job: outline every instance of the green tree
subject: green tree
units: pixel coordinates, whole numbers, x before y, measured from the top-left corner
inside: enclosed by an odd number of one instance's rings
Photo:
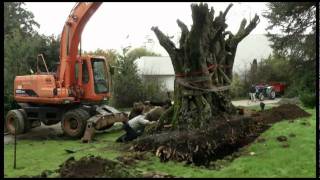
[[[34,20],[34,16],[32,12],[25,10],[22,6],[25,4],[22,2],[4,2],[4,34],[7,35],[12,34],[10,35],[15,35],[15,30],[19,30],[22,35],[26,36],[30,34],[35,33],[34,26],[39,27],[41,26]]]
[[[137,48],[130,50],[132,48],[129,46],[122,49],[122,52],[117,55],[117,60],[114,67],[115,71],[114,70],[113,83],[113,93],[112,104],[117,107],[131,107],[134,102],[147,100],[154,99],[159,99],[159,95],[163,94],[161,91],[161,86],[160,82],[143,82],[141,77],[138,75],[137,68],[136,64],[133,62],[137,59],[142,56],[159,56],[159,54],[152,52],[145,48]]]
[[[43,53],[49,67],[52,68],[54,63],[59,62],[59,37],[55,38],[54,36],[48,37],[43,35],[39,35],[33,27],[39,27],[38,23],[34,21],[34,17],[32,13],[24,9],[22,6],[25,3],[17,2],[5,2],[4,5],[4,75],[4,97],[5,115],[8,110],[18,107],[13,100],[13,85],[15,76],[19,75],[23,75],[30,74],[30,69],[35,70],[36,66],[36,58],[39,53]]]
[[[250,65],[251,65],[250,70],[250,74],[249,72],[250,78],[249,76],[250,82],[250,84],[253,84],[258,82],[259,80],[259,78],[257,76],[258,64],[256,59],[254,59]]]
[[[17,106],[13,101],[13,84],[15,76],[25,74],[27,69],[28,68],[26,63],[30,53],[32,53],[34,49],[30,47],[30,43],[34,43],[35,42],[30,42],[30,39],[23,38],[22,35],[19,30],[18,30],[10,32],[13,36],[11,38],[7,36],[5,36],[4,41],[5,46],[4,47],[4,98],[4,104],[5,112],[6,112],[12,108],[17,107]],[[16,47],[21,47],[19,48]]]
[[[137,67],[134,63],[134,61],[129,59],[127,55],[128,53],[129,47],[127,47],[122,49],[122,54],[118,54],[118,59],[116,63],[116,66],[113,79],[113,92],[112,101],[111,101],[114,106],[120,108],[130,107],[134,104],[133,103],[140,100],[142,96],[142,83],[141,79],[137,73]]]
[[[246,85],[244,79],[242,79],[240,75],[238,73],[235,73],[234,72],[233,77],[230,90],[231,96],[233,98],[246,97],[247,99],[248,93],[248,89],[250,88],[246,87]]]
[[[108,61],[111,66],[114,66],[115,65],[118,58],[118,54],[119,55],[117,51],[113,49],[108,49],[104,50],[99,48],[97,50],[93,51],[84,51],[84,54],[93,55],[101,56],[105,57],[107,61]]]
[[[159,56],[161,55],[154,52],[152,52],[147,49],[143,47],[139,47],[141,48],[136,48],[132,50],[129,52],[128,52],[127,56],[128,60],[132,60],[133,61],[143,56]]]
[[[303,91],[307,91],[311,93],[315,93],[316,77],[315,79],[316,53],[316,2],[271,2],[267,4],[269,10],[264,15],[269,21],[270,25],[267,30],[279,29],[283,35],[268,33],[268,36],[272,43],[272,47],[275,54],[288,59],[290,63],[290,73],[286,74],[291,77],[291,84],[290,91],[294,94],[298,94]]]
[[[60,59],[59,60],[60,48],[60,38],[58,35],[57,37],[53,35],[49,36],[39,35],[38,38],[39,43],[38,47],[37,52],[43,54],[47,64],[49,71],[54,72],[56,71],[57,65],[59,63]],[[36,67],[36,61],[32,60],[30,63],[35,65],[32,67]]]
[[[290,76],[288,76],[288,73],[292,73],[290,71],[290,66],[289,61],[285,58],[275,55],[271,56],[269,56],[269,57],[260,61],[257,70],[256,77],[258,81],[254,83],[264,82],[267,83],[271,81],[275,81],[280,82],[290,83]],[[285,72],[284,69],[288,69]]]
[[[314,60],[315,54],[315,43],[316,21],[316,2],[271,2],[267,4],[269,11],[265,12],[264,16],[268,19],[270,24],[267,28],[267,30],[279,29],[285,35],[271,34],[269,31],[268,35],[270,39],[273,43],[272,46],[274,51],[278,54],[287,56],[290,55],[296,56],[299,55],[304,55],[306,60]],[[303,51],[305,53],[297,53]],[[302,39],[300,38],[305,37]],[[309,48],[302,48],[307,47]]]

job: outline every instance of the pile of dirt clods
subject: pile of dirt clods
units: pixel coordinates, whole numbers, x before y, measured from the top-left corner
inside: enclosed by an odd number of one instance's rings
[[[84,157],[78,160],[73,159],[75,158],[70,158],[60,166],[59,173],[61,178],[116,178],[137,177],[142,177],[139,174],[129,170],[127,167],[117,162],[106,159],[104,159],[100,157],[88,156],[90,157]]]
[[[257,120],[258,121],[262,121],[266,123],[273,123],[285,120],[291,120],[296,119],[302,117],[307,117],[311,115],[302,109],[298,106],[293,104],[284,104],[277,107],[275,107],[271,109],[260,112],[254,115]]]
[[[224,120],[220,121],[212,121],[216,123],[208,124],[207,129],[199,129],[190,131],[186,130],[182,131],[174,130],[143,136],[134,141],[131,149],[138,151],[150,151],[154,153],[164,162],[169,160],[173,160],[181,162],[192,163],[196,165],[209,165],[211,161],[222,158],[233,153],[242,147],[252,142],[263,132],[270,127],[272,123],[284,120],[294,119],[311,115],[295,105],[291,104],[285,104],[265,111],[255,112],[248,114],[232,116],[228,117]]]
[[[139,171],[124,165],[121,163],[99,157],[91,156],[89,157],[84,157],[77,161],[72,157],[63,163],[58,171],[61,178],[173,178],[176,177],[165,173],[157,172],[149,172],[143,173]],[[137,154],[133,155],[136,156]],[[143,154],[138,154],[141,155]]]

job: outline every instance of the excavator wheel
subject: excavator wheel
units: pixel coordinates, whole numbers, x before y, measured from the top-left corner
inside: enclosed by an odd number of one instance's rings
[[[64,114],[61,124],[62,129],[65,135],[75,138],[79,138],[83,136],[86,126],[88,118],[89,120],[90,115],[86,110],[82,109],[79,108],[79,109],[70,110]]]
[[[21,110],[10,110],[7,115],[6,118],[6,127],[9,133],[14,135],[16,130],[16,134],[20,134],[25,133],[27,129],[26,126],[27,124],[25,116]]]

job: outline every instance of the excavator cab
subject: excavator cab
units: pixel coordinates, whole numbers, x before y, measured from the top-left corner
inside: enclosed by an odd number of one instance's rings
[[[111,79],[108,64],[105,58],[100,56],[96,57],[90,56],[83,57],[79,57],[77,62],[75,66],[75,80],[80,88],[80,94],[79,98],[83,101],[88,102],[94,102],[106,100],[110,97],[110,93]]]

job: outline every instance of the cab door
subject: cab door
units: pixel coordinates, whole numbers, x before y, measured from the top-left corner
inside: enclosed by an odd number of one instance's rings
[[[105,59],[103,58],[87,58],[87,59],[83,61],[82,68],[82,83],[83,95],[82,99],[86,101],[91,101],[95,102],[104,100],[105,99],[110,96],[109,95],[110,89],[109,90],[110,85],[108,68],[107,68]]]

